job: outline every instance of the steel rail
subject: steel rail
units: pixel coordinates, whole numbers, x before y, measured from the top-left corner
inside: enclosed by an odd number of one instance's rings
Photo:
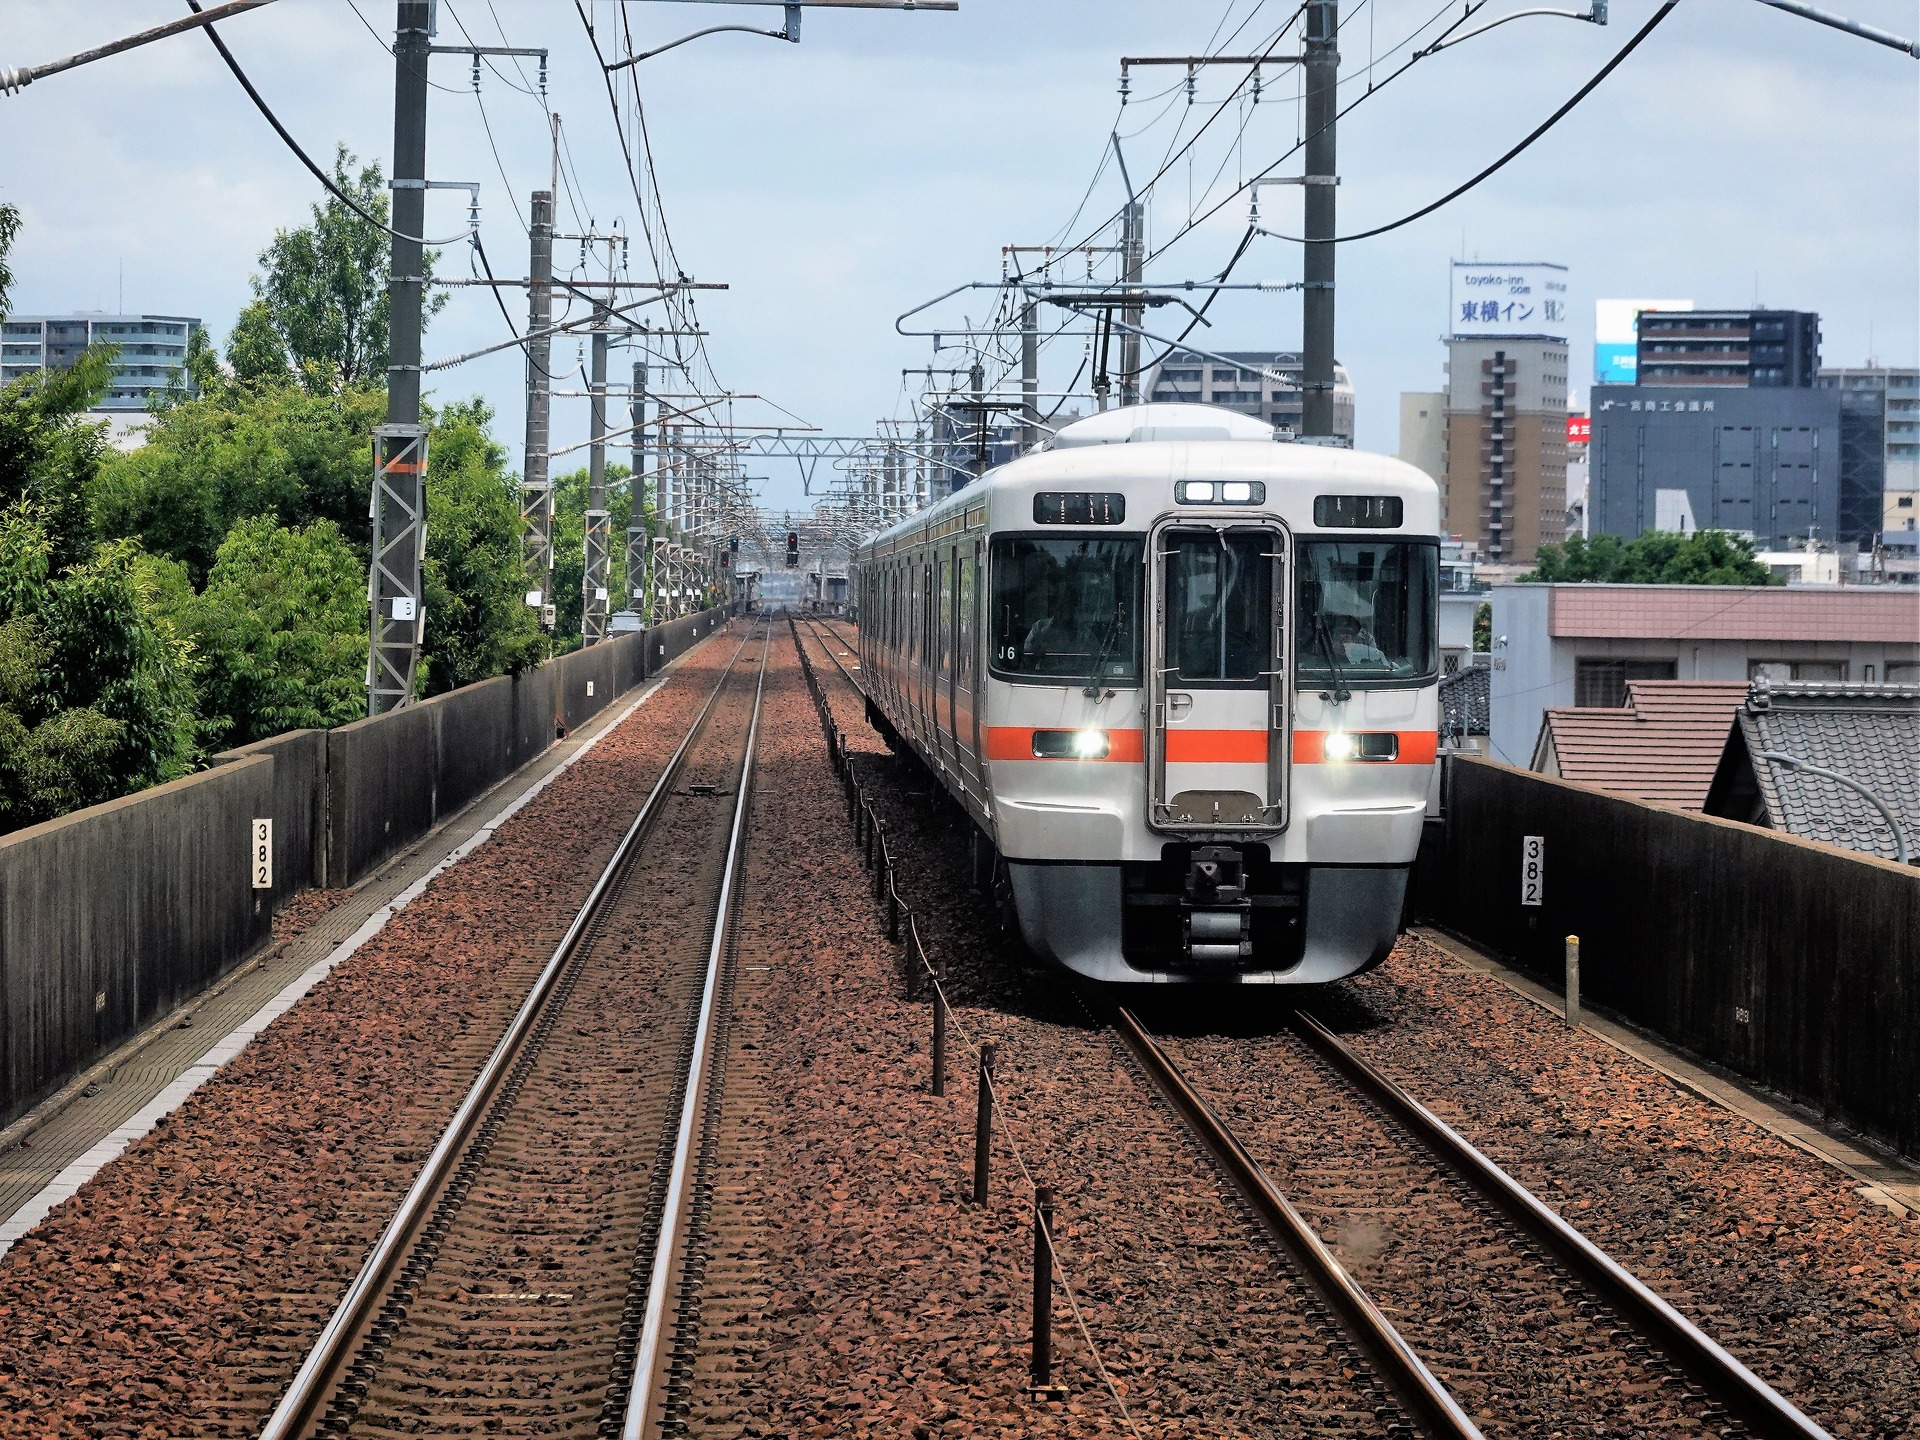
[[[768,620],[757,686],[707,965],[701,1005],[678,1126],[674,1157],[659,1231],[655,1240],[645,1310],[621,1434],[623,1440],[642,1440],[654,1420],[661,1393],[662,1343],[668,1320],[668,1289],[678,1268],[696,1155],[695,1137],[714,1059],[709,1055],[714,1034],[721,1021],[718,1000],[731,925],[735,888],[741,870],[768,659],[771,653],[773,624]]]
[[[1633,1327],[1658,1346],[1736,1418],[1766,1440],[1832,1440],[1825,1431],[1521,1185],[1452,1128],[1305,1011],[1297,1011],[1301,1032],[1310,1044],[1356,1088],[1418,1137],[1446,1166],[1498,1208],[1522,1231],[1549,1251]]]
[[[1112,1010],[1114,1029],[1151,1081],[1215,1159],[1230,1182],[1290,1254],[1314,1290],[1334,1312],[1413,1419],[1434,1436],[1457,1440],[1484,1440],[1482,1433],[1304,1218],[1129,1010],[1117,1005]]]
[[[645,840],[694,743],[703,732],[742,651],[753,637],[744,635],[706,701],[656,781],[574,919],[483,1066],[400,1205],[327,1322],[260,1434],[262,1440],[291,1440],[310,1431],[321,1416],[399,1270],[413,1249],[437,1202],[551,996]]]
[[[817,617],[809,615],[801,617],[807,621],[814,634],[817,643],[821,643],[827,652],[828,656],[853,688],[865,700],[867,692],[860,681],[839,658],[832,648],[822,640],[821,631],[824,627],[827,635],[844,644],[843,637],[839,637],[829,626],[825,626]]]

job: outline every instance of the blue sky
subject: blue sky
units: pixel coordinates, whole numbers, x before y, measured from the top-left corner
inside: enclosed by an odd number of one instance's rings
[[[1250,0],[963,0],[959,14],[809,11],[799,46],[743,35],[713,35],[644,64],[642,90],[675,250],[689,275],[730,285],[698,301],[715,372],[733,390],[762,394],[833,433],[864,433],[902,407],[901,369],[935,361],[928,341],[897,337],[893,317],[956,284],[998,276],[1001,244],[1045,242],[1110,215],[1123,192],[1111,165],[1089,187],[1116,124],[1137,178],[1208,115],[1238,74],[1204,73],[1189,108],[1176,69],[1137,83],[1134,103],[1118,107],[1119,56],[1194,53],[1222,31],[1263,39],[1292,8]],[[1595,297],[1688,295],[1703,305],[1765,304],[1821,311],[1827,363],[1920,360],[1920,62],[1746,0],[1689,0],[1581,107],[1503,172],[1430,218],[1340,253],[1339,354],[1355,377],[1361,445],[1394,449],[1397,392],[1439,386],[1449,259],[1554,260],[1571,267],[1576,389],[1584,392]],[[317,191],[199,37],[186,36],[41,82],[0,104],[0,195],[24,211],[15,309],[25,312],[116,307],[202,316],[224,338],[273,229],[301,222]],[[1418,208],[1478,170],[1551,112],[1654,12],[1653,0],[1615,0],[1609,27],[1530,18],[1422,62],[1355,110],[1340,127],[1341,230],[1364,228]],[[227,40],[292,132],[318,156],[338,142],[384,162],[391,142],[391,61],[345,0],[283,0],[225,25]],[[544,111],[489,73],[482,90],[497,162],[459,56],[435,59],[428,168],[435,178],[483,182],[484,236],[497,273],[524,266],[525,235],[515,213],[549,169]],[[603,225],[637,210],[574,7],[563,0],[443,0],[443,40],[459,17],[479,41],[551,47],[551,106],[563,115],[582,210]],[[1294,80],[1277,71],[1258,108],[1236,107],[1155,187],[1148,228],[1155,247],[1294,142]],[[0,0],[0,66],[36,62],[181,13],[169,0]],[[1408,0],[1344,6],[1343,74],[1358,95],[1368,67],[1442,7]],[[1297,295],[1235,295],[1216,306],[1209,348],[1291,348],[1300,332]],[[1166,282],[1216,272],[1240,237],[1247,213],[1238,199],[1154,261],[1148,277]],[[440,395],[485,395],[519,461],[521,369],[511,351],[440,377]],[[723,21],[777,26],[778,9],[635,2],[632,23],[652,42]],[[480,291],[461,291],[431,330],[429,356],[450,355],[503,339],[501,316]],[[1829,0],[1856,18],[1911,35],[1920,29],[1913,0]],[[1262,239],[1240,268],[1242,279],[1297,279],[1298,247]],[[1284,231],[1298,222],[1298,189],[1268,192],[1266,222]],[[556,405],[558,443],[585,438],[585,401]],[[464,197],[433,196],[435,233],[463,228]],[[769,461],[769,502],[798,504],[798,485]],[[392,0],[358,0],[361,13],[391,37]],[[1080,353],[1066,344],[1048,356],[1049,382],[1064,380]]]

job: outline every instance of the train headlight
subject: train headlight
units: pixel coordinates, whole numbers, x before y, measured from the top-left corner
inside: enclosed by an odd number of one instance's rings
[[[1390,763],[1398,759],[1398,735],[1392,732],[1377,732],[1355,733],[1335,731],[1326,734],[1322,742],[1322,759],[1330,763],[1355,762],[1373,762]]]
[[[1111,750],[1107,732],[1099,729],[1077,730],[1037,730],[1033,733],[1032,753],[1037,758],[1097,760],[1106,758]]]

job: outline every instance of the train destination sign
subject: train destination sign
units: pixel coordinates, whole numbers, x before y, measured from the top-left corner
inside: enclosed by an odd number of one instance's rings
[[[1034,495],[1033,514],[1035,523],[1065,525],[1116,525],[1124,522],[1126,513],[1125,495],[1117,492],[1041,492]]]

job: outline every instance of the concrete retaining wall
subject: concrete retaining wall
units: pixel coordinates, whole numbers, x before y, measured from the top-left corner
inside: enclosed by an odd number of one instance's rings
[[[1746,826],[1638,802],[1486,761],[1450,759],[1443,825],[1430,828],[1418,875],[1417,913],[1558,984],[1563,971],[1565,936],[1581,936],[1584,996],[1700,1055],[1913,1156],[1920,1153],[1920,870]],[[1544,837],[1542,905],[1521,905],[1521,846],[1526,835]]]
[[[502,676],[434,697],[418,707],[433,717],[434,815],[450,815],[517,769],[515,689],[518,677]]]
[[[326,815],[327,731],[303,728],[212,756],[213,765],[225,765],[264,754],[274,760],[273,796],[269,810],[260,813],[273,819],[274,877],[271,905],[276,912],[303,890],[327,886]]]
[[[558,724],[576,727],[718,627],[726,613],[718,609],[651,632],[625,636],[514,677],[491,679],[405,709],[328,731],[300,730],[215,756],[212,768],[196,776],[0,837],[0,1126],[9,1122],[114,1047],[234,968],[268,940],[273,912],[307,887],[351,885],[553,744]],[[251,821],[274,820],[274,888],[255,893],[248,861]]]
[[[0,1125],[10,1121],[110,1050],[238,965],[270,935],[271,895],[251,889],[248,859],[251,820],[274,812],[276,759],[256,753],[194,776],[0,837],[0,1116]]]
[[[433,826],[435,818],[435,714],[424,705],[417,705],[336,728],[328,733],[328,881],[334,888],[352,885]]]

